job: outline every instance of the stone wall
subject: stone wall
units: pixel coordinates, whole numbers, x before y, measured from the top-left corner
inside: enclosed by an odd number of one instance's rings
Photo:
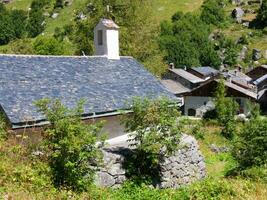
[[[196,140],[191,136],[183,135],[180,142],[180,148],[172,156],[163,158],[163,159],[159,166],[160,170],[161,179],[155,186],[159,188],[177,188],[183,185],[189,184],[197,180],[204,178],[206,174],[204,159],[200,151]],[[119,187],[123,182],[127,180],[123,166],[125,160],[132,152],[132,150],[124,144],[125,145],[119,145],[108,147],[103,149],[104,160],[103,167],[96,174],[96,185],[103,187]]]

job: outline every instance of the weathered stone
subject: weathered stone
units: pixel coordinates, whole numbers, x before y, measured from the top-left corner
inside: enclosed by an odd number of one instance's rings
[[[252,58],[254,61],[257,61],[262,57],[261,52],[259,49],[253,49],[253,53]]]
[[[116,180],[116,184],[122,184],[125,180],[126,182],[126,177],[121,175],[122,176],[118,176]]]
[[[199,150],[197,142],[192,136],[182,135],[179,146],[182,147],[175,152],[174,152],[172,156],[162,158],[159,164],[160,174],[161,175],[160,180],[155,180],[153,186],[161,188],[176,188],[190,183],[205,176],[205,166],[204,159]],[[119,187],[125,180],[126,182],[125,170],[123,166],[124,161],[131,151],[124,149],[117,148],[112,147],[112,148],[103,148],[104,161],[104,165],[96,175],[98,177],[96,180],[97,185],[107,187]]]
[[[115,163],[117,164],[112,165],[110,169],[108,171],[110,174],[114,176],[115,175],[124,175],[125,174],[125,170],[123,169],[121,164],[119,163]]]
[[[59,15],[59,13],[53,13],[51,17],[51,18],[56,19]]]
[[[114,185],[115,183],[115,179],[110,174],[103,172],[97,172],[96,174],[96,178],[95,183],[97,186],[108,187],[110,187]]]
[[[245,13],[243,9],[239,7],[235,8],[232,12],[232,16],[236,21],[238,23],[242,23],[242,19]]]

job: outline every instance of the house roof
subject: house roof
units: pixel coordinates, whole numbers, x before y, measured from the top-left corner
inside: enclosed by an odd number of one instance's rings
[[[169,79],[164,79],[166,80],[161,80],[161,82],[168,90],[174,94],[178,94],[177,95],[185,93],[190,91],[190,89],[184,86],[180,83],[176,81]]]
[[[216,85],[212,84],[215,83],[217,84],[220,80],[218,79],[214,79],[206,82],[198,87],[194,89],[190,92],[185,95],[189,96],[192,95],[192,94],[197,92],[198,91],[203,91],[204,95],[206,96],[213,95],[214,92],[216,88]],[[243,88],[233,83],[228,81],[224,81],[225,86],[234,90],[242,94],[242,96],[244,95],[248,97],[253,99],[257,99],[257,93],[254,92]],[[208,85],[212,85],[214,87],[208,88],[207,88]],[[202,93],[201,97],[203,95]]]
[[[206,81],[202,79],[182,69],[168,69],[171,71],[181,77],[187,80],[192,83],[198,83]]]
[[[119,27],[113,20],[107,19],[103,19],[100,21],[105,27],[110,28],[120,29],[119,28]]]
[[[228,87],[238,91],[246,95],[247,96],[248,96],[254,99],[257,99],[257,93],[251,91],[243,88],[235,84],[228,81],[224,81],[224,84]],[[219,82],[219,80],[215,80],[218,82]]]
[[[174,99],[175,97],[152,75],[144,69],[144,67],[131,57],[121,57],[120,60],[110,60],[105,57],[75,57],[53,56],[28,56],[0,55],[0,104],[12,125],[22,126],[27,122],[35,122],[39,120],[45,120],[43,116],[39,113],[32,103],[43,98],[59,98],[68,107],[73,108],[79,100],[84,98],[86,101],[84,109],[85,115],[95,113],[102,113],[114,111],[125,108],[125,103],[136,96],[144,97],[146,96],[152,98],[162,96],[166,96]]]
[[[194,67],[190,69],[192,69],[200,74],[203,74],[201,75],[206,76],[215,75],[219,73],[219,71],[215,69],[208,66],[204,66],[206,67]]]
[[[254,81],[253,80],[253,84],[257,85],[266,80],[267,78],[267,74],[263,75],[263,76],[259,78]]]

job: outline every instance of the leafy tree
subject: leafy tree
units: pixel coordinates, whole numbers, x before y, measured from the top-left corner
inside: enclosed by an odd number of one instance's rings
[[[10,18],[9,13],[6,9],[1,3],[0,6],[1,4],[0,8],[1,12],[0,13],[0,45],[6,44],[10,41],[15,38],[15,36],[14,27],[12,23],[12,19]]]
[[[210,32],[210,28],[197,16],[190,14],[181,15],[176,13],[173,17],[173,22],[161,22],[161,32],[160,36],[159,41],[160,48],[166,52],[166,57],[165,57],[168,62],[173,62],[177,67],[181,67],[185,66],[189,67],[202,65],[206,65],[211,66],[216,68],[220,66],[221,61],[215,49],[213,44],[208,39]]]
[[[235,122],[234,118],[238,108],[236,101],[229,97],[226,97],[226,89],[224,84],[224,80],[220,80],[217,87],[215,94],[215,108],[218,122],[223,126],[222,135],[223,135],[227,138],[232,139],[236,130],[235,127]]]
[[[31,10],[29,14],[29,17],[27,26],[28,36],[31,37],[35,37],[41,33],[42,33],[45,27],[44,24],[44,18],[42,10]]]
[[[208,24],[212,24],[217,25],[221,23],[225,20],[225,14],[224,10],[222,6],[222,1],[220,0],[205,0],[202,6],[201,18],[204,22]]]
[[[258,22],[260,26],[265,27],[267,26],[267,0],[262,0],[262,3],[260,8],[258,12],[257,19]]]
[[[10,13],[10,18],[11,18],[16,38],[19,39],[26,35],[26,29],[27,13],[25,11],[21,10],[12,10]]]
[[[250,121],[245,124],[237,138],[234,144],[234,148],[233,153],[234,156],[238,162],[240,167],[243,168],[249,168],[247,167],[266,165],[267,163],[267,120],[266,118],[262,118],[257,115],[255,115]]]
[[[64,54],[64,51],[63,44],[58,41],[58,40],[53,37],[46,37],[40,36],[34,41],[33,46],[33,47],[36,53],[40,55],[60,55]]]
[[[44,99],[36,102],[36,105],[41,113],[43,114],[50,123],[45,130],[45,139],[47,150],[49,163],[52,171],[54,183],[57,187],[66,187],[74,190],[81,191],[88,189],[89,184],[93,181],[94,169],[100,163],[101,155],[100,151],[96,144],[97,140],[97,136],[100,132],[101,124],[92,124],[90,125],[83,123],[80,117],[83,113],[83,102],[80,102],[75,109],[71,110],[67,108],[58,100]]]
[[[132,112],[131,114],[126,114],[122,121],[126,128],[126,131],[131,132],[130,136],[132,144],[135,148],[133,156],[133,160],[132,165],[127,167],[129,171],[128,170],[128,175],[132,176],[136,176],[140,178],[150,178],[150,174],[154,178],[158,171],[158,164],[161,157],[172,153],[178,147],[179,139],[181,135],[181,129],[177,121],[177,117],[181,116],[175,105],[170,100],[163,98],[156,100],[152,100],[146,99],[137,98],[133,100],[133,104],[131,108]]]

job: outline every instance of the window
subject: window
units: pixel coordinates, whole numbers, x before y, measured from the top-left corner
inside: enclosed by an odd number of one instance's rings
[[[98,30],[98,45],[103,45],[103,31],[102,30]]]
[[[188,116],[195,116],[196,114],[196,110],[191,108],[189,109],[188,110]]]

